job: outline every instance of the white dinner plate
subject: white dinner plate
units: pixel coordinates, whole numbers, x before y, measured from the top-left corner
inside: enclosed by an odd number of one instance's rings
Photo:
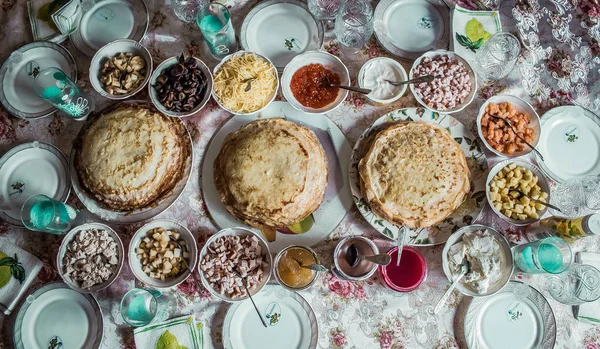
[[[152,218],[163,212],[173,205],[179,198],[185,189],[190,178],[194,161],[193,142],[191,136],[186,127],[187,135],[183,141],[189,146],[190,154],[187,159],[185,171],[182,177],[169,194],[164,197],[160,198],[156,205],[133,211],[115,211],[104,207],[84,190],[81,184],[74,164],[75,148],[71,151],[70,160],[70,168],[71,182],[75,193],[79,199],[84,205],[88,211],[106,221],[115,223],[124,224],[144,221]],[[141,101],[129,100],[115,104],[109,105],[95,114],[102,115],[123,104],[140,104],[153,109],[157,112],[160,112],[147,101]],[[171,118],[176,122],[183,123],[182,119],[176,118]]]
[[[318,326],[315,314],[308,302],[298,293],[286,290],[278,285],[266,285],[262,291],[253,297],[257,307],[269,326],[265,328],[257,318],[256,310],[249,299],[234,304],[229,308],[225,317],[223,328],[223,342],[226,349],[310,349],[316,348],[318,339]]]
[[[407,59],[414,60],[426,51],[437,49],[449,49],[450,15],[449,9],[442,0],[383,0],[377,5],[374,15],[375,19],[374,24],[375,34],[378,40],[387,51],[396,56]]]
[[[437,225],[427,228],[411,229],[407,227],[404,241],[404,245],[433,245],[445,243],[451,234],[461,227],[472,224],[480,214],[486,202],[486,194],[485,190],[488,168],[485,156],[481,150],[475,136],[461,123],[450,115],[437,113],[425,108],[405,108],[388,113],[377,120],[359,137],[353,149],[348,172],[354,202],[366,221],[375,229],[383,235],[396,241],[401,227],[379,217],[372,212],[366,200],[362,195],[360,188],[358,166],[360,159],[361,147],[365,139],[373,131],[377,130],[384,124],[403,120],[435,123],[448,130],[451,135],[460,145],[465,154],[470,172],[470,190],[464,203],[455,210],[452,214]]]
[[[274,254],[291,245],[299,245],[312,246],[324,239],[337,227],[352,205],[352,200],[349,188],[347,169],[351,151],[351,147],[340,129],[327,117],[323,115],[312,115],[296,110],[287,102],[277,101],[258,114],[248,115],[234,115],[215,133],[209,144],[204,157],[202,167],[202,192],[210,215],[220,229],[238,227],[245,224],[230,214],[220,200],[214,181],[213,164],[221,148],[225,137],[258,118],[268,118],[281,117],[309,128],[314,131],[325,151],[328,160],[329,170],[329,176],[325,198],[317,210],[313,212],[314,224],[310,230],[302,234],[285,234],[278,232],[275,241],[268,243],[270,251]],[[258,232],[256,228],[248,227],[250,229]]]
[[[83,14],[78,27],[70,37],[73,44],[78,51],[88,57],[92,58],[100,48],[113,41],[119,39],[130,39],[136,41],[142,40],[148,28],[149,20],[149,15],[147,7],[143,0],[99,0],[90,8],[83,7]]]
[[[531,349],[553,349],[556,338],[556,322],[552,309],[543,295],[533,288],[523,283],[516,281],[510,281],[502,290],[491,296],[474,298],[465,314],[464,328],[467,344],[470,349],[504,349],[508,348]]]
[[[538,163],[542,169],[549,177],[558,182],[563,182],[572,178],[590,175],[600,176],[600,118],[588,110],[577,106],[562,106],[550,110],[541,117],[541,133],[537,148],[543,156],[544,162],[536,155]]]
[[[19,311],[15,321],[14,336],[15,345],[17,349],[37,349],[62,348],[95,349],[101,346],[103,334],[103,320],[101,310],[96,300],[92,295],[79,293],[69,288],[64,282],[53,282],[42,287],[28,296]],[[50,346],[53,339],[62,346]]]
[[[48,116],[55,112],[56,108],[37,95],[33,90],[34,76],[34,69],[43,70],[47,68],[54,67],[61,69],[72,81],[77,82],[77,71],[75,62],[72,56],[63,46],[50,42],[43,41],[26,44],[13,52],[0,68],[0,101],[7,111],[13,115],[25,119],[35,119]]]
[[[260,3],[252,9],[243,21],[240,37],[242,47],[247,51],[255,52],[269,58],[278,69],[283,69],[287,63],[298,54],[308,51],[319,50],[322,46],[324,35],[323,25],[309,12],[306,2],[293,0],[273,0]]]
[[[59,201],[66,201],[70,192],[69,173],[69,165],[66,156],[57,148],[51,144],[35,141],[16,146],[8,151],[0,160],[0,218],[12,225],[23,226],[20,216],[21,209],[24,202],[33,195],[42,194]]]

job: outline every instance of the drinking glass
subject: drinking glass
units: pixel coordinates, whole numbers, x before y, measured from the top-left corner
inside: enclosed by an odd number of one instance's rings
[[[226,6],[217,2],[212,2],[207,6],[200,8],[196,19],[197,23],[211,52],[217,59],[221,59],[233,52],[237,51],[237,43],[233,26],[231,20],[230,13]]]
[[[328,31],[332,30],[334,26],[334,21],[344,1],[345,0],[308,0],[308,6],[309,10],[317,20],[323,21],[324,23],[325,30]]]
[[[36,94],[60,110],[66,113],[74,119],[83,119],[89,115],[94,109],[94,101],[84,94],[77,86],[62,70],[53,67],[34,72],[34,82],[33,87]]]
[[[566,271],[558,275],[551,275],[546,277],[545,286],[552,297],[561,303],[568,305],[579,305],[588,302],[592,302],[600,298],[600,271],[596,268],[590,265],[580,264],[575,264]]]
[[[505,78],[513,69],[520,53],[520,44],[518,39],[512,34],[505,32],[499,32],[492,35],[490,39],[476,52],[476,61],[477,73],[487,80],[497,80]]]
[[[25,201],[21,209],[21,220],[25,227],[30,230],[46,232],[56,234],[62,234],[66,233],[76,226],[83,224],[85,221],[85,217],[81,212],[67,204],[52,199],[45,195],[39,194],[30,197]]]
[[[164,295],[159,291],[140,288],[136,288],[127,292],[121,301],[120,306],[120,312],[125,323],[133,327],[145,326],[153,322],[159,322],[168,319],[170,315],[168,310],[175,304],[171,304],[172,300]]]
[[[540,240],[516,246],[513,249],[513,254],[514,262],[520,270],[526,273],[545,273],[558,274],[564,271],[570,266],[572,258],[572,252],[567,242],[557,237],[549,237]]]
[[[337,16],[334,29],[337,39],[346,49],[350,54],[357,54],[369,39],[373,33],[373,10],[369,2],[362,0],[350,0],[343,4]]]
[[[208,0],[173,0],[173,10],[176,16],[181,20],[187,23],[191,23],[195,21],[197,15],[201,8],[208,6]]]
[[[585,200],[585,204],[588,209],[595,211],[600,209],[600,177],[596,176],[586,176],[580,179]]]

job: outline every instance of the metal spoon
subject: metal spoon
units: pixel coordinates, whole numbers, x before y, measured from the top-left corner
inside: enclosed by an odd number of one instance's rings
[[[186,269],[189,271],[193,278],[199,291],[203,288],[201,283],[191,269],[190,269],[186,259],[182,257],[181,259]],[[178,241],[174,239],[175,240],[171,240],[174,241],[177,246],[182,252],[183,254],[183,248]]]
[[[305,266],[298,264],[303,268],[313,270],[319,272],[326,272],[330,270],[326,267],[320,264],[312,264]]]
[[[393,82],[389,80],[386,79],[385,81],[394,86],[400,86],[405,84],[414,83],[430,82],[434,80],[436,76],[432,75],[426,75],[417,78],[399,82]]]
[[[559,212],[563,213],[563,211],[557,207],[549,203],[544,202],[540,200],[534,199],[530,196],[518,189],[514,189],[512,190],[516,191],[522,195],[537,203],[539,203],[543,205],[553,209]]]
[[[326,87],[334,87],[348,90],[356,92],[363,94],[368,94],[372,91],[369,89],[367,89],[356,87],[342,85],[338,85],[330,84],[328,82],[323,86]]]
[[[237,267],[233,268],[234,272],[242,279],[242,282],[243,286],[248,294],[249,298],[251,301],[261,321],[265,328],[269,328],[264,318],[261,314],[252,297],[250,292],[247,287],[246,283],[246,279],[242,277]]]
[[[512,125],[512,123],[504,118],[495,115],[489,114],[492,118],[498,119],[503,121],[505,124],[509,126],[515,135],[517,137],[526,144],[535,152],[537,153],[542,161],[544,161],[544,159],[541,153],[534,147],[518,134]]]
[[[403,226],[398,230],[397,247],[398,247],[397,256],[396,266],[399,267],[400,265],[401,255],[403,250],[404,242],[406,232],[406,228],[407,227]]]
[[[352,267],[357,266],[362,260],[366,260],[372,263],[380,265],[388,265],[391,261],[391,256],[388,254],[381,254],[366,256],[361,254],[360,252],[354,244],[351,244],[349,247],[348,252],[345,257],[348,264]]]
[[[247,83],[247,85],[245,89],[245,92],[249,92],[251,89],[251,83],[255,80],[257,79],[255,78],[250,78],[245,80],[242,82]]]
[[[470,268],[470,264],[467,259],[464,259],[463,263],[461,264],[461,268],[460,272],[448,289],[438,302],[435,307],[434,310],[434,314],[436,314],[440,311],[442,307],[447,301],[447,300],[460,280],[469,272]]]

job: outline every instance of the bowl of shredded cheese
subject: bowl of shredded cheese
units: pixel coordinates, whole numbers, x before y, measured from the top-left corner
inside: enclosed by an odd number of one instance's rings
[[[277,69],[269,59],[261,55],[255,53],[243,51],[239,51],[231,55],[225,57],[215,68],[213,72],[213,85],[212,95],[221,108],[237,115],[246,115],[253,114],[265,109],[275,98],[279,87],[279,83]]]

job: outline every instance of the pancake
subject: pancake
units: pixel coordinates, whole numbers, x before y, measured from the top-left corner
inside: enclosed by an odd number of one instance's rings
[[[325,153],[316,136],[310,129],[280,118],[270,118],[254,121],[244,126],[239,130],[227,136],[214,163],[214,181],[221,200],[229,212],[234,216],[252,226],[262,230],[269,239],[274,240],[275,230],[300,222],[318,208],[324,198],[328,174],[328,165]]]
[[[184,174],[187,160],[191,153],[190,145],[185,141],[188,133],[180,120],[170,118],[159,113],[153,108],[143,105],[124,105],[97,117],[84,127],[75,143],[75,167],[80,182],[84,190],[104,207],[116,211],[131,211],[156,205],[160,199],[169,194]]]
[[[360,188],[363,195],[376,215],[393,223],[415,229],[433,226],[448,217],[465,200],[470,188],[470,175],[465,155],[459,145],[444,128],[434,124],[421,122],[398,122],[387,124],[366,139],[362,157],[359,164]]]

